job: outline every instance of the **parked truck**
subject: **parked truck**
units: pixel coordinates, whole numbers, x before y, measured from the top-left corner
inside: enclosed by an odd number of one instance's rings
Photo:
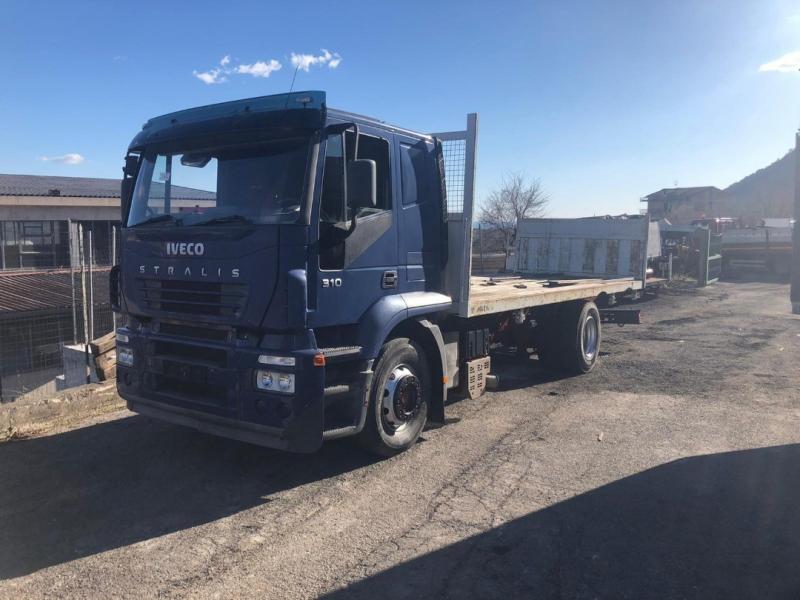
[[[548,367],[585,374],[595,366],[600,352],[601,321],[618,317],[598,310],[596,302],[604,296],[642,289],[641,277],[471,279],[471,242],[478,118],[468,114],[466,130],[424,134],[328,107],[324,92],[309,91],[256,98],[190,109],[149,120],[130,144],[123,171],[121,258],[111,277],[112,304],[124,319],[117,331],[118,389],[132,411],[220,435],[289,451],[313,452],[326,440],[353,435],[380,456],[398,453],[414,444],[427,422],[442,423],[449,394],[480,395],[490,369],[490,350],[500,345],[536,352]]]

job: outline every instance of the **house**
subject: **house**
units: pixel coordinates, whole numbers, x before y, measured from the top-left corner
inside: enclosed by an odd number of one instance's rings
[[[721,209],[720,202],[723,196],[722,190],[713,186],[701,186],[703,187],[665,188],[641,198],[641,202],[647,202],[648,210],[651,220],[656,220],[666,219],[674,225],[686,225],[695,219],[713,216]]]

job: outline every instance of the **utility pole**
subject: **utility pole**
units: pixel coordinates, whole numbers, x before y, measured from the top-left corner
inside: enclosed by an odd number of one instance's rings
[[[796,134],[795,163],[795,182],[794,205],[793,248],[792,268],[790,297],[792,305],[792,312],[795,314],[800,314],[800,129]]]

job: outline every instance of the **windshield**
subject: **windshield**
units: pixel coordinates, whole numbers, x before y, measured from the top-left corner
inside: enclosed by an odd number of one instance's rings
[[[309,139],[303,138],[275,141],[254,145],[185,151],[172,154],[146,153],[135,186],[127,226],[133,226],[153,223],[187,225],[228,222],[275,223],[296,222],[302,213],[302,197],[308,159]]]

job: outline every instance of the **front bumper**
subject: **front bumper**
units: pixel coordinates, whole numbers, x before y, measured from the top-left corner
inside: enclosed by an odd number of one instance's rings
[[[120,329],[130,340],[125,345],[133,349],[134,363],[129,367],[117,364],[117,389],[130,410],[162,420],[191,427],[208,433],[292,452],[315,452],[323,442],[325,369],[314,365],[315,348],[274,351],[256,347],[181,338],[152,332],[136,332]],[[258,390],[255,385],[255,371],[264,369],[295,374],[295,393],[283,394]],[[257,362],[261,354],[278,354],[295,357],[295,367],[266,367]]]

